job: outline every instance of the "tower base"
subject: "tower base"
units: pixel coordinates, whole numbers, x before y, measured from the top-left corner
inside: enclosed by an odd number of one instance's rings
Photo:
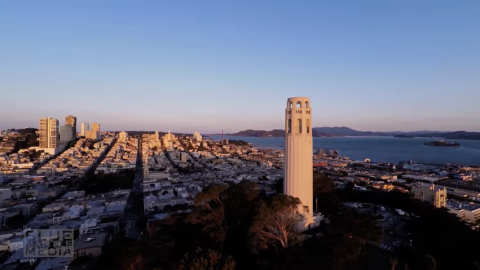
[[[314,213],[313,215],[306,213],[308,214],[303,214],[303,218],[297,223],[296,227],[296,231],[298,232],[302,232],[319,226],[324,217],[319,213]]]

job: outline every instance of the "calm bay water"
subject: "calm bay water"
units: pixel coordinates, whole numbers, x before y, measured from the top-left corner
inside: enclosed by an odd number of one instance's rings
[[[401,161],[405,161],[412,160],[419,163],[430,163],[434,164],[453,163],[459,163],[467,165],[480,165],[480,141],[476,140],[448,140],[448,142],[455,142],[460,143],[461,147],[436,147],[423,145],[424,142],[435,140],[431,138],[414,138],[408,139],[404,138],[384,137],[342,137],[340,138],[313,138],[313,146],[315,150],[320,148],[334,150],[339,150],[341,156],[347,156],[353,160],[362,160],[368,158],[375,162],[388,162],[397,163]],[[258,147],[267,147],[284,148],[284,138],[276,138],[268,137],[264,138],[252,137],[244,137],[224,136],[224,138],[249,142]],[[222,136],[213,136],[212,139],[219,140]]]

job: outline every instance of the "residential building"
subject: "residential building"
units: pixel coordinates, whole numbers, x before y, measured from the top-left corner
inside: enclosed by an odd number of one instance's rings
[[[435,185],[423,186],[425,185],[421,185],[419,186],[413,186],[412,188],[412,192],[415,198],[424,201],[428,202],[432,204],[437,208],[446,207],[447,191],[443,186],[443,188],[435,187]]]
[[[480,204],[462,202],[458,201],[448,200],[446,206],[449,212],[454,214],[458,216],[460,219],[465,220],[471,223],[477,223],[480,219]]]
[[[99,132],[98,132],[94,130],[88,130],[87,132],[86,130],[85,137],[87,139],[95,140],[99,139]]]
[[[199,142],[203,141],[202,140],[202,134],[201,136],[199,132],[194,132],[193,135],[193,140]]]
[[[12,191],[11,188],[0,188],[0,203],[3,203],[4,199],[5,200],[11,199],[12,195]]]
[[[49,118],[42,118],[41,120],[40,118],[39,139],[39,147],[42,148],[56,148],[59,144],[59,122],[57,119]]]
[[[174,134],[172,134],[169,130],[167,134],[163,136],[163,139],[167,139],[165,140],[170,141],[172,142],[176,140],[176,138]]]
[[[70,259],[72,260],[79,257],[89,257],[93,258],[97,257],[102,254],[102,247],[111,240],[111,236],[106,233],[91,233],[93,234],[83,235],[77,239],[74,243],[74,256]]]
[[[76,138],[77,128],[77,118],[74,116],[73,116],[70,115],[65,118],[65,125],[68,126],[72,127],[72,131],[71,129],[72,135],[72,139],[74,139]]]
[[[119,141],[123,142],[127,142],[126,141],[128,137],[128,133],[124,131],[120,132],[119,133]]]
[[[89,129],[90,131],[90,128],[89,123],[85,122],[81,124],[80,136],[85,137],[86,135],[86,133]]]

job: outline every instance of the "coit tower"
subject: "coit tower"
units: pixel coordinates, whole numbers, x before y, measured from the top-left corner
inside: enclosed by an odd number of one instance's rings
[[[287,103],[287,107],[285,111],[285,142],[284,165],[284,194],[299,198],[302,204],[300,211],[307,218],[306,222],[309,223],[313,213],[313,171],[312,156],[313,152],[311,122],[311,116],[310,99],[306,97],[293,97],[288,99]]]

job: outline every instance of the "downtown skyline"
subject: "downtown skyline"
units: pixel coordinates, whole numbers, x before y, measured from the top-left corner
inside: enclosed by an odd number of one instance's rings
[[[480,24],[480,4],[474,1],[465,1],[460,4],[449,1],[423,2],[414,1],[370,2],[361,4],[350,1],[339,3],[322,3],[307,1],[300,5],[279,1],[228,3],[209,1],[201,4],[191,3],[145,1],[141,4],[124,1],[80,2],[50,1],[46,4],[32,1],[0,3],[0,30],[3,34],[0,53],[0,129],[38,127],[38,118],[52,117],[62,121],[66,115],[76,115],[79,122],[100,122],[103,130],[151,130],[183,132],[219,133],[222,129],[227,133],[248,129],[283,129],[284,102],[287,97],[308,96],[315,103],[312,127],[344,126],[363,131],[410,131],[423,130],[446,131],[480,131],[478,101],[480,96],[478,75],[480,71],[479,37],[475,26]]]

